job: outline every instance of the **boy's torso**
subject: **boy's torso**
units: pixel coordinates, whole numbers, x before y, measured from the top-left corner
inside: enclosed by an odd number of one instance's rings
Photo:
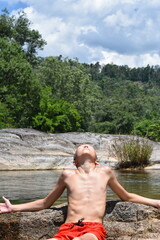
[[[67,170],[66,174],[65,183],[67,188],[68,194],[68,215],[66,221],[67,222],[77,222],[78,220],[83,218],[85,222],[102,222],[102,219],[104,215],[105,210],[106,196],[106,188],[109,178],[107,174],[107,168],[105,167],[96,167],[95,169],[88,174],[84,173],[85,172],[80,173],[76,170]]]

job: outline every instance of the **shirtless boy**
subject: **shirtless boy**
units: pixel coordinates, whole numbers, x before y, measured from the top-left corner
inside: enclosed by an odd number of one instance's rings
[[[77,148],[74,159],[74,163],[77,169],[75,170],[64,170],[61,175],[54,189],[43,199],[37,200],[33,202],[22,204],[12,205],[9,200],[4,197],[3,198],[5,202],[0,204],[0,213],[23,211],[34,211],[49,208],[62,194],[65,188],[67,188],[68,196],[68,214],[65,223],[60,228],[58,234],[49,239],[56,240],[106,240],[106,233],[102,223],[105,210],[106,198],[106,189],[107,185],[118,195],[121,200],[130,202],[139,203],[152,206],[159,208],[160,206],[160,200],[150,199],[128,192],[120,185],[111,169],[106,166],[97,167],[98,163],[96,153],[93,147],[85,143]]]

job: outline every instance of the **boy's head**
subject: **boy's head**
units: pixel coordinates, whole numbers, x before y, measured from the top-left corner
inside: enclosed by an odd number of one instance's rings
[[[98,164],[97,155],[95,150],[91,145],[87,144],[82,144],[84,145],[81,145],[77,148],[75,153],[74,156],[74,163],[77,167],[78,166],[85,161],[89,161],[95,163],[96,166]]]

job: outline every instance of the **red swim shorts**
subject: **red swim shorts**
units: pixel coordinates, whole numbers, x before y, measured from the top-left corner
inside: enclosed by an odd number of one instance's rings
[[[106,231],[102,224],[97,222],[82,222],[84,223],[80,226],[76,224],[78,223],[66,223],[60,226],[58,233],[53,237],[51,238],[55,238],[59,240],[72,240],[73,238],[81,236],[87,233],[91,233],[95,235],[98,239],[99,240],[106,240]]]

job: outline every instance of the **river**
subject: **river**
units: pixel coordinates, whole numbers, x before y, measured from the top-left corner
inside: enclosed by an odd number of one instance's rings
[[[61,172],[56,170],[52,171],[48,170],[49,171],[0,171],[0,196],[4,196],[10,199],[14,203],[21,203],[35,200],[44,197],[51,191],[55,184],[57,179]],[[143,196],[151,198],[160,199],[160,170],[148,170],[146,171],[114,171],[117,177],[119,182],[125,187],[127,191],[139,194]],[[108,188],[107,195],[107,199],[112,201],[119,198]],[[66,194],[66,190],[60,198],[54,205],[56,205],[67,201]]]

